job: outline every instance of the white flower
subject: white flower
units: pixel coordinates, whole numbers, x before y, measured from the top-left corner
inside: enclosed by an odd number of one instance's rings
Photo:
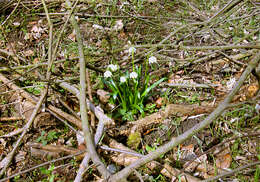
[[[153,56],[149,58],[149,64],[157,63],[157,58]]]
[[[244,34],[247,35],[250,33],[248,31],[244,29]]]
[[[96,29],[103,30],[104,28],[102,26],[95,24],[92,26],[95,30]]]
[[[126,82],[126,77],[122,76],[121,78],[120,76],[120,82],[122,83]]]
[[[232,89],[236,82],[236,79],[235,78],[231,78],[226,84],[227,84],[227,88],[229,91],[232,90]]]
[[[109,71],[107,71],[104,73],[104,77],[107,78],[111,77],[112,75],[113,74]]]
[[[114,24],[113,30],[118,31],[122,29],[123,29],[123,25],[124,27],[123,22],[122,20],[117,20],[115,26]]]
[[[137,78],[138,74],[135,72],[131,72],[130,74],[130,78],[134,78],[133,79]]]
[[[129,54],[131,55],[136,52],[136,49],[134,47],[130,47],[128,50]]]
[[[109,66],[108,64],[108,69],[109,69],[113,72],[118,71],[116,70],[120,67],[117,65],[110,64]]]

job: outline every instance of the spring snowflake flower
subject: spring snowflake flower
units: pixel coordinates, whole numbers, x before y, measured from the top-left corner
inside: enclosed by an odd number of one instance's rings
[[[131,72],[130,74],[130,78],[134,78],[133,79],[137,78],[138,74],[135,72]]]
[[[121,78],[120,76],[120,82],[122,83],[126,82],[126,77],[122,76]]]
[[[157,58],[153,56],[148,59],[149,63],[150,64],[157,63]]]
[[[131,46],[128,50],[129,54],[131,55],[136,52],[136,48],[132,47]]]
[[[107,71],[104,73],[104,77],[107,78],[111,77],[112,75],[113,74],[109,71]]]
[[[236,82],[236,79],[234,78],[232,78],[226,83],[227,87],[227,88],[229,91],[232,90],[232,89],[234,86]]]
[[[108,64],[108,69],[109,69],[113,72],[118,71],[116,70],[120,67],[117,65],[110,64],[109,66]]]

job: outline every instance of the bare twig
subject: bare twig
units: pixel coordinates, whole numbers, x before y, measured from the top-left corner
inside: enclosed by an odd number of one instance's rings
[[[16,129],[16,130],[4,135],[0,136],[0,138],[6,138],[10,137],[15,136],[23,132],[24,130],[24,128],[20,128]]]
[[[90,157],[89,153],[86,153],[86,154],[80,165],[80,167],[77,173],[77,175],[75,179],[74,178],[74,182],[79,182],[81,181],[83,176],[85,172],[88,167],[88,162],[89,164]],[[94,141],[95,145],[97,145],[99,141],[102,136],[104,128],[105,124],[104,126],[104,122],[103,120],[99,120],[99,121],[95,135]]]
[[[5,71],[18,70],[31,68],[34,69],[38,67],[46,66],[49,64],[47,63],[40,63],[36,64],[33,64],[13,67],[8,68],[6,67],[2,67],[0,68],[0,72]],[[95,71],[102,73],[104,72],[104,70],[93,66],[93,65],[87,63],[86,66],[88,68]],[[79,58],[76,58],[72,59],[65,59],[59,60],[54,62],[53,64],[56,64],[64,62],[68,60],[73,61],[77,61],[78,59]],[[12,56],[16,56],[20,59],[22,60],[22,58],[25,62],[27,61],[23,58],[17,55],[13,54],[9,52],[8,51],[8,55]],[[7,52],[7,51],[0,49],[0,53],[1,52],[6,54]]]
[[[139,178],[140,182],[144,182],[144,181],[140,173],[136,170],[134,170],[134,172],[138,178]]]
[[[216,87],[218,85],[208,84],[197,84],[195,83],[189,84],[173,83],[166,84],[168,83],[164,84],[161,85],[163,86],[173,87],[184,88],[205,88],[207,89]]]
[[[24,118],[20,117],[0,117],[0,122],[14,121],[18,120],[22,120]]]
[[[90,70],[86,69],[86,76],[87,84],[87,88],[89,99],[92,103],[93,101],[91,87],[91,83],[89,71]],[[95,116],[93,112],[89,113],[91,114],[91,125],[94,129],[95,127]]]
[[[204,152],[200,153],[202,154],[196,155],[198,156],[184,165],[182,170],[180,170],[180,171],[176,176],[176,177],[184,172],[187,167],[192,163],[197,160],[197,159],[203,155],[208,154],[217,148],[225,144],[226,143],[228,143],[237,139],[240,138],[256,137],[260,135],[260,133],[255,133],[251,134],[247,134],[242,136],[235,136],[218,144],[213,146],[213,147]],[[229,104],[228,108],[230,106]]]
[[[242,170],[250,167],[253,166],[260,164],[260,161],[256,161],[258,162],[254,162],[240,167],[231,171],[226,172],[211,178],[209,178],[205,180],[201,181],[204,182],[208,182],[217,180],[224,177],[233,175],[233,174],[241,172]]]
[[[15,54],[14,52],[10,52],[3,49],[0,49],[0,53],[6,54],[7,55],[13,57],[14,60],[19,60],[19,59],[25,62],[26,60],[24,58],[20,56]],[[33,65],[32,66],[33,68]]]
[[[137,48],[154,47],[172,47],[176,49],[180,49],[188,51],[208,50],[221,50],[238,49],[249,49],[247,48],[256,49],[260,49],[260,45],[259,44],[255,44],[249,43],[251,44],[237,45],[232,45],[214,46],[182,46],[178,46],[175,44],[149,44],[139,45],[133,46]]]

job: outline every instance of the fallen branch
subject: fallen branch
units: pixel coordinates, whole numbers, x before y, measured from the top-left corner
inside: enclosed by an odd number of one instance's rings
[[[93,163],[97,166],[98,171],[102,174],[103,178],[107,179],[110,175],[110,173],[99,157],[96,151],[95,146],[93,139],[91,135],[90,128],[88,120],[87,108],[86,99],[86,67],[83,48],[83,43],[79,27],[75,19],[75,15],[74,17],[73,13],[70,19],[72,25],[75,31],[78,44],[78,49],[79,57],[80,63],[79,61],[80,69],[80,100],[79,98],[80,104],[80,111],[82,123],[83,133],[84,131],[85,141],[87,146],[87,150]],[[68,8],[72,8],[70,0],[66,0],[66,4]]]

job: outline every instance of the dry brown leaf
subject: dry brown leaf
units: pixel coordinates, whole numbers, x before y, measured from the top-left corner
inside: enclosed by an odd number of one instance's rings
[[[176,169],[172,167],[168,164],[164,164],[164,168],[161,171],[161,173],[169,178],[174,180],[176,178],[175,176],[179,174],[180,170]],[[180,177],[181,182],[196,182],[200,181],[199,179],[188,174],[183,174],[185,175],[182,175],[181,179]]]
[[[223,155],[219,155],[216,160],[216,165],[218,168],[225,169],[230,167],[232,160],[232,155],[231,157],[230,153]]]
[[[25,57],[35,56],[34,55],[34,51],[30,49],[25,51],[24,52]]]
[[[191,145],[182,146],[181,150],[184,150],[193,152],[194,150],[194,145],[193,144],[189,144]]]
[[[38,59],[40,58],[36,58],[33,60],[33,64],[38,64],[40,60]]]
[[[258,84],[254,84],[250,85],[247,89],[247,97],[250,98],[254,97],[256,94],[259,88]]]
[[[71,34],[70,33],[68,37],[71,41],[75,42],[76,40],[76,34],[74,29],[73,32]]]
[[[161,107],[164,103],[164,98],[160,97],[155,101],[155,103],[157,108],[161,108]]]

